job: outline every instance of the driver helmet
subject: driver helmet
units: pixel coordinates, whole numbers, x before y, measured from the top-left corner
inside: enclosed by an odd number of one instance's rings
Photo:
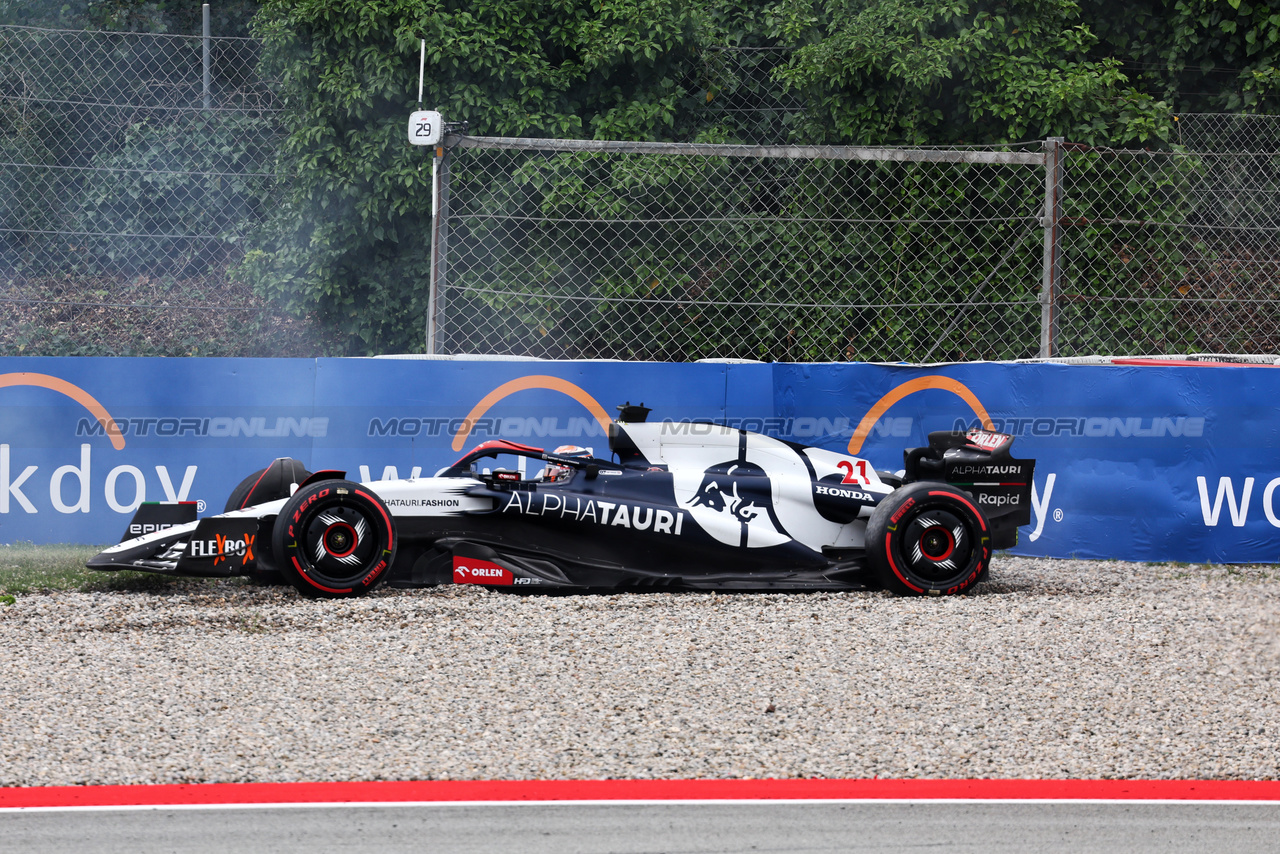
[[[592,449],[574,445],[563,445],[556,448],[552,453],[558,456],[576,458],[590,458],[593,454]],[[573,468],[549,462],[546,472],[546,480],[552,482],[566,480],[571,476]]]

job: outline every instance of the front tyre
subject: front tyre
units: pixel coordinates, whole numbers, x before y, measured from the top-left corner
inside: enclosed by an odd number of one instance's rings
[[[344,480],[324,480],[299,489],[283,507],[275,523],[272,538],[273,554],[286,578],[305,596],[320,598],[345,598],[367,594],[383,581],[394,559],[397,544],[394,523],[384,503],[365,486]]]
[[[866,540],[869,561],[882,586],[900,595],[952,595],[966,592],[984,575],[991,559],[991,535],[989,523],[969,495],[947,484],[938,482],[918,482],[897,489],[877,505],[867,523]]]

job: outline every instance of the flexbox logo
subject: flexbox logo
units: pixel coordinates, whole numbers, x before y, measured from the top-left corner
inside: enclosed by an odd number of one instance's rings
[[[215,566],[230,558],[239,558],[242,565],[246,565],[254,559],[253,546],[256,535],[249,534],[236,539],[218,533],[213,539],[192,539],[189,544],[187,553],[190,558],[212,558]]]

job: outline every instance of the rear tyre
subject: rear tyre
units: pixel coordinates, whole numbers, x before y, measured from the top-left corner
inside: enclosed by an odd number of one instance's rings
[[[276,461],[272,466],[279,469],[279,476],[264,478],[269,469],[258,470],[241,481],[231,492],[224,508],[224,512],[229,512],[250,506],[289,497],[289,489],[292,484],[304,482],[310,474],[298,460],[286,459]],[[250,492],[254,493],[250,500]]]
[[[325,480],[300,488],[284,506],[276,520],[272,537],[273,556],[286,578],[305,596],[319,598],[345,598],[367,594],[384,580],[394,559],[397,545],[394,522],[382,501],[365,486],[345,480]]]
[[[288,490],[294,483],[303,483],[310,474],[299,460],[288,459],[274,461],[271,467],[256,471],[242,480],[231,492],[224,508],[224,513],[259,504],[290,497]],[[257,552],[257,558],[247,574],[254,582],[266,585],[280,585],[289,583],[273,561],[268,543],[264,542]],[[272,467],[278,469],[277,476],[266,476]]]
[[[897,489],[876,506],[867,524],[866,543],[869,561],[883,587],[901,595],[953,595],[966,592],[984,576],[991,557],[991,535],[989,523],[970,495],[944,483],[927,481],[914,483]]]
[[[265,472],[266,468],[250,474],[233,489],[228,498],[223,512],[229,512],[242,509],[249,493]]]

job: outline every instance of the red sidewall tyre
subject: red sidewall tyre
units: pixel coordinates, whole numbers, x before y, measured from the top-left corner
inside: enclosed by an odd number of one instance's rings
[[[901,595],[955,595],[969,590],[985,575],[991,559],[991,533],[989,523],[970,495],[942,482],[917,482],[897,489],[877,505],[867,523],[866,546],[869,562],[882,586]]]
[[[346,480],[324,480],[299,489],[284,506],[274,525],[272,540],[273,553],[285,577],[305,596],[319,598],[345,598],[367,594],[385,579],[394,560],[397,546],[395,525],[384,503],[367,487]]]
[[[262,469],[247,476],[233,489],[228,498],[223,512],[229,512],[240,509],[250,491],[258,482],[266,470]]]

